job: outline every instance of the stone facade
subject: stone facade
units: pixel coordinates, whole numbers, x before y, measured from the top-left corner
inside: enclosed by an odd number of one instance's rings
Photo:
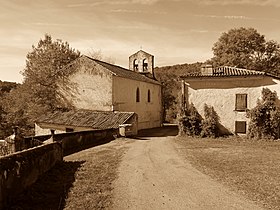
[[[69,68],[76,68],[75,73],[70,77],[71,87],[72,85],[71,91],[65,91],[61,87],[64,96],[78,109],[105,111],[135,112],[138,116],[138,129],[143,129],[156,127],[160,127],[162,123],[162,117],[161,84],[153,78],[145,76],[141,72],[137,72],[96,60],[90,58],[86,56],[82,56],[69,66]],[[137,55],[148,56],[147,61],[149,63],[147,73],[153,76],[153,56],[140,50]],[[136,99],[138,96],[139,100]]]
[[[154,79],[154,56],[149,54],[142,50],[141,50],[136,53],[130,56],[129,59],[129,70],[130,70],[144,74],[150,74]]]

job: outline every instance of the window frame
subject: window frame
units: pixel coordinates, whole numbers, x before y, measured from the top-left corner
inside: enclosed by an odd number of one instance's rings
[[[244,93],[239,93],[235,95],[235,111],[239,111],[242,112],[246,111],[248,104],[248,94]],[[244,97],[243,101],[244,100],[246,101],[240,102],[241,98],[239,100],[238,98],[240,97]],[[239,104],[239,103],[243,103],[244,104]]]
[[[235,133],[238,134],[246,134],[247,132],[247,122],[245,121],[235,121]],[[243,128],[240,128],[241,127]]]

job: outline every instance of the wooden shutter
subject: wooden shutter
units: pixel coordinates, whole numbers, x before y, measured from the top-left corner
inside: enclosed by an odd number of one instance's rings
[[[235,133],[241,133],[246,134],[246,121],[236,121],[235,124]]]
[[[236,103],[235,110],[240,111],[245,111],[247,108],[247,94],[236,94]]]

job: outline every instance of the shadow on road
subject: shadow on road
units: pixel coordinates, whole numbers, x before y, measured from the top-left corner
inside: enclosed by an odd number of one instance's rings
[[[148,129],[140,130],[138,133],[138,138],[136,139],[145,140],[150,140],[144,137],[161,137],[174,136],[178,135],[178,126],[176,125],[165,125],[165,126],[157,128]]]
[[[26,189],[26,190],[11,201],[8,209],[28,209],[32,210],[44,209],[64,209],[65,204],[68,193],[73,184],[75,180],[75,173],[81,166],[85,161],[71,161],[69,162],[65,162],[59,163],[50,170],[44,174],[32,185]]]

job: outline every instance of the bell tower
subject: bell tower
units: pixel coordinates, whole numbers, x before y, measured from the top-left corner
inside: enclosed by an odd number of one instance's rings
[[[139,51],[129,57],[129,70],[137,72],[141,74],[143,74],[151,78],[154,78],[154,56],[142,50],[139,50]]]

